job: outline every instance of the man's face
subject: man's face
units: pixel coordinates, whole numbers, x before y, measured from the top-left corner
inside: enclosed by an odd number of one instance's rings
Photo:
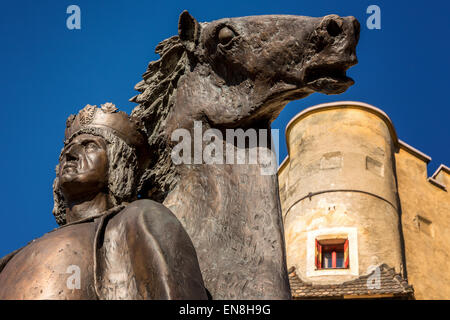
[[[108,161],[107,156],[106,143],[103,138],[88,134],[81,134],[73,139],[64,149],[60,157],[59,174],[59,180],[60,188],[67,202],[68,201],[79,201],[89,197],[93,196],[106,189],[108,176]]]

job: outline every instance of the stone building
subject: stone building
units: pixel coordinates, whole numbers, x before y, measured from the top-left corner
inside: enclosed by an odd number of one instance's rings
[[[450,186],[450,169],[443,164],[428,178],[427,165],[431,158],[398,139],[394,126],[388,116],[378,108],[361,102],[336,102],[318,105],[302,111],[289,122],[286,129],[288,155],[278,169],[279,185],[286,241],[287,264],[293,297],[298,299],[315,298],[382,298],[450,299],[450,269],[447,264],[450,256],[450,196],[447,190]]]

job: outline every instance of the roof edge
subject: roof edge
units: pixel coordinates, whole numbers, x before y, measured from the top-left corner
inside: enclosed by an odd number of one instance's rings
[[[288,163],[290,156],[289,158],[289,154],[287,154],[287,155],[281,163],[278,168],[277,172],[279,175],[280,170]]]
[[[395,144],[398,145],[399,139],[392,121],[386,113],[382,110],[372,105],[363,102],[355,101],[338,101],[336,102],[332,102],[320,104],[309,107],[305,109],[300,112],[289,121],[286,127],[285,132],[286,140],[288,140],[288,135],[291,128],[294,124],[310,114],[327,110],[351,108],[364,110],[372,113],[380,117],[387,125],[392,137]],[[289,144],[287,144],[288,150],[289,152]]]
[[[427,178],[427,181],[434,185],[435,186],[445,191],[447,191],[446,186],[434,179],[435,178],[429,177],[431,178]]]
[[[450,168],[443,164],[441,164],[433,174],[431,177],[431,178],[435,179],[436,177],[440,172],[441,171],[443,171],[450,175]]]
[[[415,156],[428,164],[432,159],[431,157],[427,155],[415,148],[403,141],[399,139],[398,141],[399,147],[407,151]]]

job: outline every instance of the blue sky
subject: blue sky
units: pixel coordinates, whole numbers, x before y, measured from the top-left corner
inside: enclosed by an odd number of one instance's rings
[[[55,175],[54,170],[62,144],[66,117],[88,104],[99,104],[110,101],[129,113],[135,105],[127,100],[136,93],[133,89],[150,61],[157,59],[153,49],[162,40],[176,34],[179,14],[186,8],[198,21],[209,21],[225,17],[267,14],[285,14],[322,16],[333,13],[343,16],[354,15],[362,25],[360,42],[357,50],[359,61],[348,73],[357,83],[345,93],[334,97],[316,93],[305,99],[290,103],[273,124],[281,133],[280,161],[286,156],[284,129],[288,121],[296,114],[308,106],[330,101],[351,100],[367,102],[384,110],[392,119],[400,138],[433,158],[428,168],[430,176],[441,163],[450,165],[449,128],[450,111],[448,99],[450,66],[448,55],[450,51],[448,17],[450,3],[442,1],[349,1],[302,0],[252,1],[139,1],[125,0],[105,1],[79,0],[29,1],[17,0],[2,4],[0,14],[1,116],[0,137],[2,145],[0,159],[3,181],[0,187],[0,257],[57,227],[52,215],[52,182]],[[81,9],[81,30],[67,30],[66,25],[66,7],[76,3]],[[381,7],[381,30],[366,29],[366,9],[371,3]]]

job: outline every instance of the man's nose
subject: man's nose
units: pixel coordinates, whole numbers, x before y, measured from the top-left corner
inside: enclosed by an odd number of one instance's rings
[[[76,146],[72,146],[68,151],[67,149],[66,156],[66,161],[77,161],[79,158],[79,153],[80,151],[78,147]]]

